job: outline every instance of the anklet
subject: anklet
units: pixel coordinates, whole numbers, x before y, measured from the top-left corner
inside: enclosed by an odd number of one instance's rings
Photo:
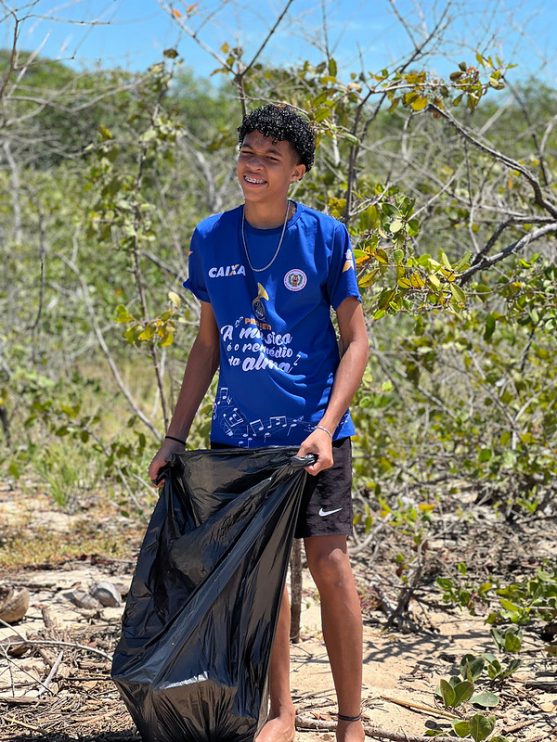
[[[361,711],[360,714],[359,714],[355,716],[351,716],[343,715],[339,713],[337,715],[338,720],[346,722],[353,722],[360,721],[361,719]]]

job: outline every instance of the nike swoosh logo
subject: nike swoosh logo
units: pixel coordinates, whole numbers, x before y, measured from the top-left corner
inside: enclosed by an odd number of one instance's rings
[[[342,511],[342,507],[339,508],[327,511],[323,510],[323,508],[321,508],[319,512],[319,516],[324,517],[340,511],[341,509]]]

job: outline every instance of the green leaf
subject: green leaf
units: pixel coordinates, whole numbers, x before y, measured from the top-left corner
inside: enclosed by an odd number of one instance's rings
[[[404,252],[402,249],[398,248],[393,251],[393,259],[396,264],[400,264],[404,258]]]
[[[377,248],[374,252],[374,256],[378,262],[379,262],[384,265],[388,265],[389,261],[389,258],[387,252],[383,249],[381,248]]]
[[[399,219],[394,219],[391,223],[389,227],[391,233],[395,234],[399,232],[403,227],[404,225],[403,221]]]
[[[502,607],[506,610],[512,613],[520,613],[520,607],[516,604],[509,600],[505,598],[500,598],[499,601]],[[514,464],[514,459],[513,462]]]
[[[461,720],[452,722],[452,727],[457,736],[462,738],[469,736],[470,732],[470,723],[466,720]]]
[[[446,254],[443,250],[439,250],[439,259],[445,268],[449,269],[453,268],[452,267],[449,260],[447,255]]]
[[[178,309],[181,305],[181,299],[179,295],[172,291],[168,291],[168,297],[172,304]]]
[[[475,680],[482,674],[485,664],[484,660],[481,656],[477,657],[471,654],[467,654],[462,659],[460,663],[461,673],[464,678],[471,681]]]
[[[470,729],[470,734],[476,742],[481,742],[489,736],[493,730],[495,725],[495,719],[492,717],[486,717],[477,713],[469,719]]]
[[[521,650],[522,643],[520,635],[516,632],[509,630],[505,633],[504,642],[504,650],[511,653],[518,652]]]
[[[449,707],[454,707],[456,699],[456,694],[454,689],[452,685],[444,679],[441,679],[439,688],[444,704]]]
[[[363,289],[368,287],[372,285],[377,276],[379,272],[379,268],[366,273],[358,279],[358,286]]]
[[[487,708],[491,708],[497,706],[500,700],[498,695],[492,692],[488,691],[482,691],[482,692],[475,694],[470,697],[470,703],[478,705]]]
[[[21,476],[22,470],[21,466],[15,459],[11,459],[8,466],[8,473],[12,476],[17,479]]]
[[[474,684],[468,680],[457,683],[454,687],[455,697],[455,701],[454,705],[455,707],[468,700],[473,696],[474,692]]]
[[[334,58],[330,58],[328,62],[328,70],[330,75],[334,77],[338,76],[337,75],[337,64]]]
[[[111,140],[114,138],[110,130],[106,127],[102,125],[99,125],[98,129],[103,141]]]
[[[167,58],[172,59],[176,58],[178,56],[178,52],[176,49],[172,48],[168,48],[163,51],[163,55]]]
[[[419,111],[423,110],[427,107],[428,103],[428,99],[424,96],[419,96],[411,102],[411,108],[415,111]]]
[[[486,318],[484,335],[483,336],[485,341],[489,342],[494,333],[496,326],[496,318],[493,313],[489,313]]]
[[[380,226],[380,221],[377,208],[375,204],[372,204],[364,211],[360,220],[364,228],[374,229]]]
[[[420,230],[420,223],[418,219],[415,218],[410,220],[407,224],[406,229],[407,234],[412,237],[416,236]]]
[[[371,255],[366,251],[359,248],[353,248],[353,255],[356,262],[358,264],[369,261]]]
[[[147,341],[152,339],[154,335],[155,331],[153,326],[149,324],[148,324],[138,336],[139,341],[140,340]]]
[[[466,304],[466,296],[464,292],[457,284],[451,283],[450,288],[453,297],[457,303],[462,304]]]
[[[159,344],[160,347],[168,347],[172,345],[174,341],[174,333],[170,332],[168,332],[164,337]]]
[[[118,305],[116,308],[116,322],[121,323],[127,323],[133,321],[135,318],[132,316],[124,305]]]

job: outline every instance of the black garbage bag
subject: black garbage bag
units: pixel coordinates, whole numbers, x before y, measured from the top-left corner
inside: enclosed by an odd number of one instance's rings
[[[164,472],[165,486],[146,531],[124,612],[122,634],[113,659],[112,676],[145,742],[252,742],[266,703],[266,683],[270,654],[301,496],[307,475],[303,468],[311,461],[296,459],[294,448],[269,448],[248,450],[233,449],[187,452],[173,457]]]

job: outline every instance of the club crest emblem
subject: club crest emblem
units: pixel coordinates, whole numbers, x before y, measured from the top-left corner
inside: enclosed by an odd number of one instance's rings
[[[284,279],[284,283],[285,287],[291,291],[295,291],[296,292],[302,290],[306,286],[307,282],[307,277],[304,271],[300,269],[292,269],[285,274]]]

